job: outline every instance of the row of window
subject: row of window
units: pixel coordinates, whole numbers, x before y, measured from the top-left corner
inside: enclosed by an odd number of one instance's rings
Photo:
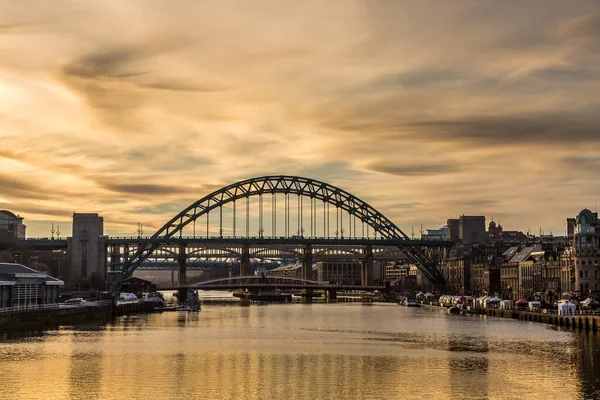
[[[584,284],[580,284],[580,292],[583,292],[590,291],[590,284],[586,284],[588,283]],[[598,291],[599,289],[599,285],[597,284],[595,284],[595,291]]]
[[[590,277],[589,274],[590,271],[586,270],[580,270],[579,273],[579,278],[588,278]],[[598,271],[594,271],[594,278],[597,279],[598,277]]]

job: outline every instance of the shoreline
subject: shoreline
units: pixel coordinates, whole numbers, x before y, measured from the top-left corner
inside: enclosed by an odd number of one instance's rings
[[[600,331],[600,316],[584,315],[558,315],[539,312],[535,312],[512,310],[507,310],[492,308],[484,308],[480,309],[470,309],[468,314],[476,315],[480,315],[534,322],[545,323],[545,324],[564,327],[582,331],[584,330],[589,332],[596,333]],[[449,307],[437,304],[427,304],[423,302],[419,306],[429,309],[436,310],[442,310],[447,311]]]

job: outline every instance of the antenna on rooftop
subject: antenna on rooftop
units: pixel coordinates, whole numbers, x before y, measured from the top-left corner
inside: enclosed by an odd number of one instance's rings
[[[142,238],[141,237],[143,233],[143,226],[142,224],[138,222],[138,227],[137,231],[138,235],[138,238]]]
[[[51,228],[51,239],[54,239],[54,235],[55,231],[54,227],[54,223],[52,223]]]
[[[414,229],[414,224],[412,227],[411,235],[411,239],[414,239],[415,234]]]

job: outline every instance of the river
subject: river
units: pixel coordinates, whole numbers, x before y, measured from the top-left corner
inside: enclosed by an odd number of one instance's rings
[[[24,399],[311,399],[600,399],[600,335],[574,332],[537,323],[480,316],[448,315],[438,311],[387,304],[367,306],[356,303],[335,304],[240,306],[205,306],[200,313],[170,313],[129,316],[101,326],[64,327],[35,334],[12,334],[0,336],[0,399]]]

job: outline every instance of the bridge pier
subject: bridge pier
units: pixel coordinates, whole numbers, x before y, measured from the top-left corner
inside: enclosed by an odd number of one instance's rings
[[[249,245],[244,243],[242,251],[242,256],[240,262],[240,276],[247,276],[250,272],[250,252]]]
[[[361,273],[361,286],[367,286],[371,284],[373,273],[374,258],[373,253],[373,245],[367,245],[364,252],[365,256],[365,260],[362,264]]]
[[[302,279],[307,280],[314,280],[313,271],[312,269],[313,261],[312,245],[309,244],[305,246],[304,253],[304,257],[302,265]]]
[[[186,269],[187,265],[186,248],[185,244],[180,244],[179,249],[177,267],[177,278],[178,286],[182,286],[186,284]],[[185,302],[187,295],[187,289],[178,289],[178,300],[179,304],[183,304]]]
[[[330,289],[326,291],[326,294],[328,301],[336,301],[337,299],[337,290],[333,289]]]

